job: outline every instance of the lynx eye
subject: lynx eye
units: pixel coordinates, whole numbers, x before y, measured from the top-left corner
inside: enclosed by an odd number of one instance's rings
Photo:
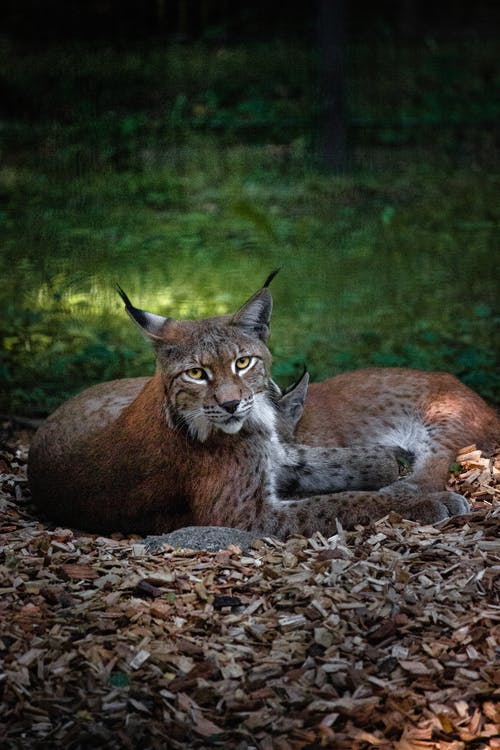
[[[206,371],[201,368],[195,368],[191,368],[184,373],[192,380],[199,381],[209,380]]]
[[[243,356],[236,359],[234,365],[235,363],[235,367],[236,371],[242,371],[249,368],[252,363],[253,358],[252,358],[248,356]]]

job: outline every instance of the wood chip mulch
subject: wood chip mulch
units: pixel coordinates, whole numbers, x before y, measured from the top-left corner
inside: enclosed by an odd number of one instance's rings
[[[26,446],[11,438],[0,453],[0,748],[117,748],[227,748],[269,750],[336,748],[343,750],[463,750],[500,749],[500,452],[489,458],[469,445],[460,456],[450,485],[473,500],[473,513],[446,521],[439,527],[423,527],[394,515],[354,532],[339,531],[331,539],[293,537],[284,544],[266,540],[244,555],[235,547],[216,553],[166,548],[159,554],[147,554],[140,539],[99,537],[41,523],[30,503],[26,482]]]

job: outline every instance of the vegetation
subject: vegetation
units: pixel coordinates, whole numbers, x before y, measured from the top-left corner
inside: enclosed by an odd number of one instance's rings
[[[4,122],[0,187],[4,207],[0,213],[2,275],[0,279],[0,377],[3,382],[0,411],[44,415],[71,393],[99,380],[151,372],[152,354],[123,312],[114,288],[118,281],[138,306],[172,316],[198,316],[234,310],[277,265],[283,269],[273,283],[275,306],[272,342],[276,377],[284,384],[297,375],[305,361],[315,378],[366,365],[400,365],[452,371],[490,400],[500,402],[496,253],[498,246],[500,176],[495,166],[493,134],[488,126],[500,109],[489,93],[495,72],[495,44],[458,43],[401,51],[386,41],[372,56],[362,47],[351,49],[350,115],[353,152],[350,174],[327,175],[314,160],[313,119],[317,109],[313,55],[306,49],[279,43],[264,55],[258,46],[216,49],[198,45],[117,53],[109,48],[52,49],[35,59],[3,46],[2,85],[13,116]],[[467,55],[467,70],[458,64]]]

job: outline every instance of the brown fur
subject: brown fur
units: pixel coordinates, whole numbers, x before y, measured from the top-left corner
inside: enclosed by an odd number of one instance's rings
[[[284,537],[293,532],[333,534],[337,519],[348,526],[379,517],[392,510],[429,523],[468,509],[461,496],[444,492],[447,465],[459,447],[471,442],[481,443],[499,436],[499,421],[493,411],[475,394],[449,375],[390,369],[353,372],[311,386],[296,434],[298,444],[290,443],[290,434],[301,413],[308,383],[282,398],[269,376],[270,356],[266,346],[271,308],[270,294],[266,287],[255,294],[236,314],[199,321],[172,321],[135,309],[122,291],[127,311],[153,341],[159,367],[154,377],[119,380],[95,386],[63,404],[37,432],[30,451],[29,476],[34,499],[44,511],[59,522],[93,531],[149,533],[164,532],[191,524],[235,526]],[[402,449],[414,455],[415,471],[409,478],[398,482],[394,452]]]
[[[299,442],[314,445],[331,444],[341,446],[370,445],[376,444],[388,446],[396,444],[414,453],[417,461],[410,481],[426,491],[444,489],[448,473],[448,466],[454,459],[459,449],[471,443],[477,443],[480,448],[489,449],[500,441],[500,421],[498,415],[475,393],[450,374],[419,371],[405,368],[374,368],[345,373],[310,386],[303,415],[296,430],[296,437]],[[417,444],[412,434],[414,426],[422,426],[422,433]]]

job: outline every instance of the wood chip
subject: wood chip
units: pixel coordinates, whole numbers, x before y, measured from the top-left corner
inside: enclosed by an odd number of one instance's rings
[[[107,538],[44,525],[31,507],[26,481],[26,446],[0,451],[0,687],[2,694],[0,745],[7,748],[126,748],[147,746],[149,750],[232,747],[242,750],[302,750],[308,747],[333,747],[342,750],[466,750],[499,750],[500,702],[500,452],[490,456],[469,445],[457,456],[462,470],[450,478],[449,488],[467,495],[473,505],[470,515],[452,518],[436,527],[422,527],[392,514],[372,525],[347,532],[339,526],[335,536],[262,541],[243,556],[237,548],[216,553],[168,549],[152,555],[137,538]]]

